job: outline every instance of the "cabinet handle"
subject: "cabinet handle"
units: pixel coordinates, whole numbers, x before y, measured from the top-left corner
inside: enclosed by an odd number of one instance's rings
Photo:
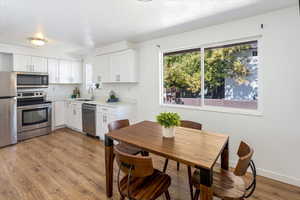
[[[116,75],[116,81],[120,81],[120,75]]]
[[[103,116],[103,122],[106,123],[107,121],[107,116]]]
[[[76,111],[77,110],[73,109],[73,115],[76,115]]]

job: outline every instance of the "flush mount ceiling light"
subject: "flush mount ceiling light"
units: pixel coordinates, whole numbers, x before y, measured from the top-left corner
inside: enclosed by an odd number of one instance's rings
[[[32,45],[40,47],[45,45],[48,41],[45,39],[43,38],[31,37],[29,38],[28,38],[31,44],[34,44]]]

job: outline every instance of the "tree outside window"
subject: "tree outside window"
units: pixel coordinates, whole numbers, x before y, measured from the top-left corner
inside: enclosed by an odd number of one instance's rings
[[[165,53],[163,57],[164,89],[164,104],[177,104],[193,106],[203,106],[203,105],[228,107],[250,109],[257,109],[258,91],[258,77],[257,73],[258,67],[258,56],[257,41],[242,43],[216,47],[197,49],[189,49],[189,50]],[[201,73],[201,63],[204,63],[204,71]],[[205,76],[202,84],[201,80],[201,76]],[[204,87],[204,91],[200,90]]]

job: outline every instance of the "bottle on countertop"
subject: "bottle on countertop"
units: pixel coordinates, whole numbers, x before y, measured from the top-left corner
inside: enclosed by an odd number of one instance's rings
[[[80,92],[79,88],[76,87],[73,91],[72,98],[80,98]]]

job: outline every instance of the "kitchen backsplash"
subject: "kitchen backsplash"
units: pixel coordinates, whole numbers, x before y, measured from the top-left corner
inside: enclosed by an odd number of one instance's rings
[[[95,96],[97,100],[101,100],[102,101],[107,100],[109,96],[109,93],[112,89],[117,95],[117,96],[120,100],[121,101],[131,102],[135,103],[137,98],[136,88],[137,86],[133,84],[121,84],[123,85],[117,84],[104,84],[101,89],[96,89],[95,92]],[[88,89],[85,88],[81,88],[81,91],[84,97],[89,97],[92,95],[88,93]]]
[[[60,100],[68,98],[70,98],[72,93],[76,86],[77,87],[81,88],[80,87],[79,85],[49,85],[49,89],[48,87],[45,91],[47,92],[47,98],[50,100]]]

